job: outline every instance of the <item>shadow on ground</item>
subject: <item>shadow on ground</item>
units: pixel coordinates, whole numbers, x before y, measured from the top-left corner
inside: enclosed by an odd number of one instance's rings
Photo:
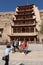
[[[22,63],[20,64],[18,65],[25,65]]]
[[[31,52],[31,50],[27,50],[27,52],[25,49],[24,53],[27,54]]]

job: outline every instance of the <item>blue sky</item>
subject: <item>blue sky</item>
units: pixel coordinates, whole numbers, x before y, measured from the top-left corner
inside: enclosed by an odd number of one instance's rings
[[[39,9],[43,9],[43,0],[5,0],[0,0],[0,12],[4,12],[15,11],[16,7],[22,5],[26,5],[27,3],[27,1],[28,1],[28,4],[36,4],[37,5]]]

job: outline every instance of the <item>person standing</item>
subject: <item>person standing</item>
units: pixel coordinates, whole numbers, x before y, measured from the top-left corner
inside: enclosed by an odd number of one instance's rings
[[[20,39],[19,42],[19,46],[23,45],[22,44]]]
[[[14,45],[16,50],[20,49],[18,47],[19,43],[18,39],[16,40],[15,41]]]
[[[27,41],[25,40],[24,39],[21,46],[23,50],[24,49],[25,49],[27,45]]]
[[[9,54],[12,49],[10,44],[7,44],[5,52],[5,65],[9,65]]]
[[[13,49],[12,52],[15,52],[15,40],[12,41],[12,45]]]

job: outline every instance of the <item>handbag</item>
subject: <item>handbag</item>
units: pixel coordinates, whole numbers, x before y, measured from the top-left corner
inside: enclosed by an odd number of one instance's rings
[[[5,60],[7,58],[4,56],[3,55],[2,60]]]

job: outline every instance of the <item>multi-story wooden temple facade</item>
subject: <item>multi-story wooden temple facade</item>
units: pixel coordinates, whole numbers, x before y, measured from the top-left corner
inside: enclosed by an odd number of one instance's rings
[[[28,41],[32,41],[30,42],[34,41],[35,42],[40,38],[38,32],[39,34],[40,28],[40,24],[41,20],[40,17],[40,13],[36,5],[32,4],[28,5],[18,6],[17,5],[16,10],[15,12],[0,12],[0,42],[2,39],[3,43],[5,39],[6,42],[6,40],[10,41],[16,39],[18,39],[22,41],[22,40],[26,39]]]
[[[13,20],[14,25],[12,25],[12,31],[13,31],[11,36],[10,34],[10,39],[12,40],[17,39],[24,40],[25,39],[29,41],[37,41],[38,31],[37,33],[36,25],[37,21],[35,15],[34,6],[36,5],[32,4],[30,5],[20,6],[19,5],[16,9],[15,19],[14,17]]]

